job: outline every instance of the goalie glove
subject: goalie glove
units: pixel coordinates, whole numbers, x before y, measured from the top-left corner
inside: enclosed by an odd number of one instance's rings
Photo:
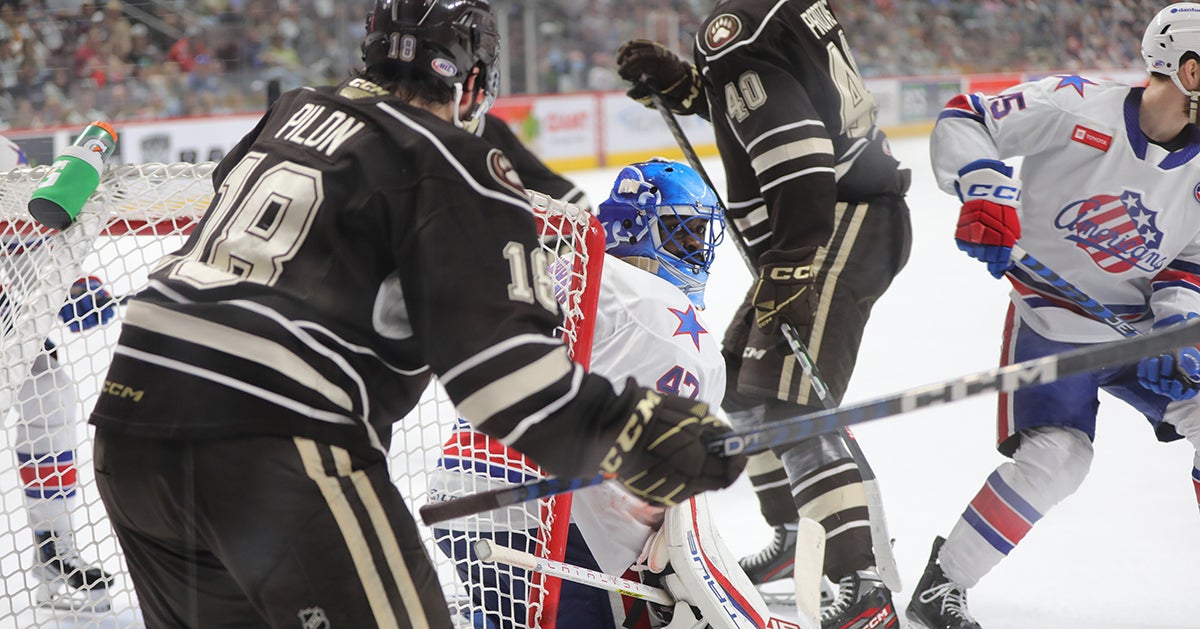
[[[633,494],[652,504],[671,507],[698,493],[726,487],[734,482],[746,465],[745,455],[726,456],[708,451],[706,444],[729,433],[731,429],[712,414],[707,404],[663,394],[637,386],[633,379],[628,379],[627,395],[631,390],[636,400],[629,417],[619,431],[614,442],[600,463],[602,471],[616,474],[618,481]]]
[[[633,83],[633,87],[626,93],[629,97],[649,108],[654,108],[652,93],[657,91],[668,109],[679,115],[697,114],[708,119],[709,113],[701,79],[695,67],[659,43],[642,39],[628,41],[620,47],[617,54],[617,70],[622,79]]]
[[[72,285],[67,301],[60,309],[59,316],[72,332],[80,332],[109,322],[115,314],[116,303],[97,277],[90,276],[76,280]]]

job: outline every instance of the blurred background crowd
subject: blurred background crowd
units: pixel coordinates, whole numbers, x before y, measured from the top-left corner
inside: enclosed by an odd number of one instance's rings
[[[120,121],[262,110],[269,86],[276,81],[281,88],[337,83],[356,67],[368,1],[355,0],[0,0],[0,129],[82,124],[98,118]],[[1164,3],[1145,0],[1073,0],[1064,3],[1029,0],[868,0],[836,2],[832,3],[846,27],[861,71],[867,76],[947,75],[1021,70],[1124,69],[1140,67],[1140,38],[1146,22]],[[690,56],[692,36],[715,0],[493,0],[503,40],[502,95],[622,88],[613,68],[614,51],[626,39],[645,36]]]

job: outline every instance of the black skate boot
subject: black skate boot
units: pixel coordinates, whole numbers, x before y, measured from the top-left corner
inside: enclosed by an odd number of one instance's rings
[[[899,629],[899,620],[889,591],[883,584],[877,573],[872,570],[859,571],[838,581],[837,596],[830,605],[822,609],[820,622],[822,629],[863,629],[867,627],[882,629]]]
[[[972,618],[968,611],[966,589],[947,579],[937,559],[945,538],[937,537],[934,541],[930,558],[926,568],[913,594],[913,598],[906,610],[906,615],[910,622],[926,629],[981,629],[981,625]]]
[[[98,567],[85,563],[78,554],[72,534],[57,534],[50,532],[35,532],[35,561],[31,572],[38,581],[37,600],[42,606],[79,611],[106,611],[110,608],[109,589],[113,582],[112,576]]]
[[[738,563],[752,582],[756,585],[793,577],[798,525],[794,522],[774,526],[774,536],[770,544],[758,553],[741,558]]]

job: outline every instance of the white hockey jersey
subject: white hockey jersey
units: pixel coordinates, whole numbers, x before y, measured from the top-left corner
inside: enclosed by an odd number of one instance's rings
[[[975,160],[1023,157],[1020,173],[1022,184],[1020,245],[1039,260],[1125,320],[1144,330],[1168,315],[1200,311],[1200,129],[1189,125],[1185,145],[1172,152],[1148,141],[1139,126],[1139,111],[1143,89],[1074,75],[1060,75],[1016,86],[995,97],[961,94],[947,104],[936,125],[931,140],[932,165],[940,188],[954,195],[958,169]],[[1041,335],[1062,342],[1094,342],[1114,340],[1121,335],[1082,312],[1072,303],[1039,286],[1035,279],[1017,269],[1011,297],[1019,316]]]
[[[601,279],[590,370],[610,379],[619,390],[631,376],[639,385],[719,406],[725,391],[725,369],[719,339],[713,335],[690,300],[671,283],[606,254]],[[662,513],[623,490],[618,483],[608,483],[574,493],[572,515],[600,566],[606,573],[620,575],[634,562]],[[448,497],[536,479],[538,472],[520,459],[502,455],[504,447],[496,442],[487,449],[480,447],[482,435],[466,432],[466,424],[459,422],[464,430],[448,443],[430,484],[436,495]],[[536,502],[495,511],[488,517],[495,531],[506,526],[529,527],[535,525]],[[440,526],[451,529],[470,529],[461,523],[450,522]],[[487,475],[491,479],[481,486],[479,477]]]
[[[602,277],[590,371],[604,375],[619,387],[626,378],[633,377],[639,385],[704,402],[717,409],[725,392],[725,366],[720,351],[720,340],[711,334],[691,301],[677,288],[661,278],[606,254]],[[605,573],[620,575],[636,560],[645,542],[656,526],[662,510],[647,505],[624,490],[615,482],[576,492],[572,507],[572,517],[601,568]]]

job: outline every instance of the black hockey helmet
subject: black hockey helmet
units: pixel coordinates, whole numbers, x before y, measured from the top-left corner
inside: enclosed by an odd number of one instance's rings
[[[450,87],[457,99],[472,71],[477,67],[479,71],[471,96],[473,105],[466,120],[478,118],[492,105],[499,87],[499,76],[497,62],[499,51],[499,36],[489,0],[376,0],[366,22],[366,36],[362,44],[362,57],[367,70],[384,77],[400,79],[433,79]]]

